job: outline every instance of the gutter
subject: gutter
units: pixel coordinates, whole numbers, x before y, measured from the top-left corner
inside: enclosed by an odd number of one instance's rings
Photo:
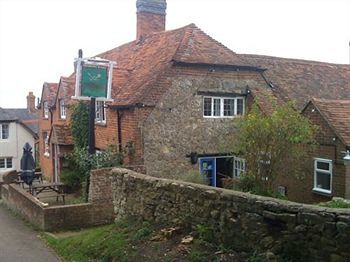
[[[222,69],[238,71],[250,71],[263,72],[267,70],[263,68],[254,66],[242,65],[221,64],[198,63],[194,62],[195,63],[189,62],[185,62],[174,60],[172,60],[173,65],[178,66],[191,67],[208,68],[213,71],[215,71],[215,69]]]

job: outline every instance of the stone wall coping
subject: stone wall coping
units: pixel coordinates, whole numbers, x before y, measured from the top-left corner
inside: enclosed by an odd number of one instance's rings
[[[270,211],[273,207],[278,205],[278,213],[281,213],[281,211],[285,211],[291,213],[315,213],[319,214],[322,213],[329,214],[331,213],[337,216],[343,215],[348,216],[350,215],[350,209],[330,208],[307,204],[297,203],[291,201],[256,195],[249,193],[214,187],[178,180],[174,180],[165,178],[154,177],[135,172],[131,170],[123,168],[113,168],[110,172],[111,177],[125,175],[144,180],[145,181],[156,182],[156,186],[164,186],[173,184],[195,189],[206,190],[205,192],[209,194],[218,194],[218,195],[241,199],[252,203],[261,204],[265,208]]]

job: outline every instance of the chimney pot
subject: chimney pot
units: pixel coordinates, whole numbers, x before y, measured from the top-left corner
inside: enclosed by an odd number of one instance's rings
[[[36,112],[35,105],[35,97],[33,93],[33,92],[30,91],[27,97],[26,96],[27,100],[27,107],[28,111],[30,111],[32,113]]]

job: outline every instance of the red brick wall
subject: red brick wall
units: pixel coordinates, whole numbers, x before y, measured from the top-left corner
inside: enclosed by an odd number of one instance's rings
[[[165,15],[155,14],[150,13],[146,12],[139,12],[141,13],[137,13],[137,39],[150,33],[164,31],[165,29]]]
[[[329,201],[332,196],[340,197],[344,197],[345,184],[344,172],[345,174],[345,168],[342,159],[342,152],[345,148],[317,109],[311,104],[310,104],[303,113],[310,121],[310,122],[318,127],[316,138],[318,145],[312,150],[310,150],[310,158],[308,167],[306,168],[302,179],[297,179],[293,177],[283,177],[276,182],[276,186],[280,185],[288,187],[287,188],[288,199],[294,201],[308,203],[315,203],[323,201]],[[314,158],[330,159],[333,163],[333,173],[332,194],[329,196],[323,196],[318,193],[312,192],[314,185]]]
[[[114,111],[107,107],[106,112],[106,124],[98,124],[98,122],[95,126],[95,146],[99,149],[105,149],[110,145],[118,145],[118,131],[117,116],[116,111]]]

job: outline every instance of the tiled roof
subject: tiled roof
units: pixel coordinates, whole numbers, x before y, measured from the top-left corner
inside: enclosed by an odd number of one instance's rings
[[[45,82],[43,85],[41,98],[40,103],[41,104],[37,107],[40,108],[41,108],[43,101],[47,101],[49,105],[49,106],[53,106],[54,104],[57,93],[58,88],[58,84],[56,83],[49,83]]]
[[[5,121],[10,122],[8,121],[20,122],[30,129],[30,130],[36,134],[37,134],[38,130],[38,120],[37,115],[36,113],[32,113],[28,110],[26,108],[14,109],[8,109],[0,108],[0,121]]]
[[[339,137],[346,145],[350,146],[350,100],[335,100],[317,99],[313,99],[312,102],[316,108],[317,108],[334,131]]]
[[[61,93],[61,97],[65,98],[66,104],[67,105],[71,104],[73,102],[71,98],[73,95],[74,97],[75,87],[75,76],[73,73],[73,75],[69,77],[65,77],[61,76],[60,79],[58,86],[55,93],[55,97],[52,103],[53,106],[56,106],[57,101],[57,97],[59,93]]]
[[[333,99],[350,99],[350,65],[344,65],[292,59],[255,55],[241,55],[252,64],[267,69],[264,73],[268,81],[271,81],[273,91],[276,97],[282,101],[295,100],[300,110],[314,97],[316,98]]]
[[[166,74],[167,69],[171,67],[174,61],[178,62],[187,63],[219,65],[252,66],[235,53],[207,35],[192,23],[190,25],[174,30],[155,33],[149,35],[143,39],[131,42],[101,54],[97,56],[110,60],[116,61],[117,65],[114,71],[112,97],[117,105],[128,105],[138,103],[156,103],[157,99],[163,92],[162,88],[169,85],[164,85],[155,92],[152,88],[162,75]]]
[[[73,145],[74,143],[70,127],[68,126],[70,125],[53,125],[50,134],[50,141],[53,143],[60,145]]]

